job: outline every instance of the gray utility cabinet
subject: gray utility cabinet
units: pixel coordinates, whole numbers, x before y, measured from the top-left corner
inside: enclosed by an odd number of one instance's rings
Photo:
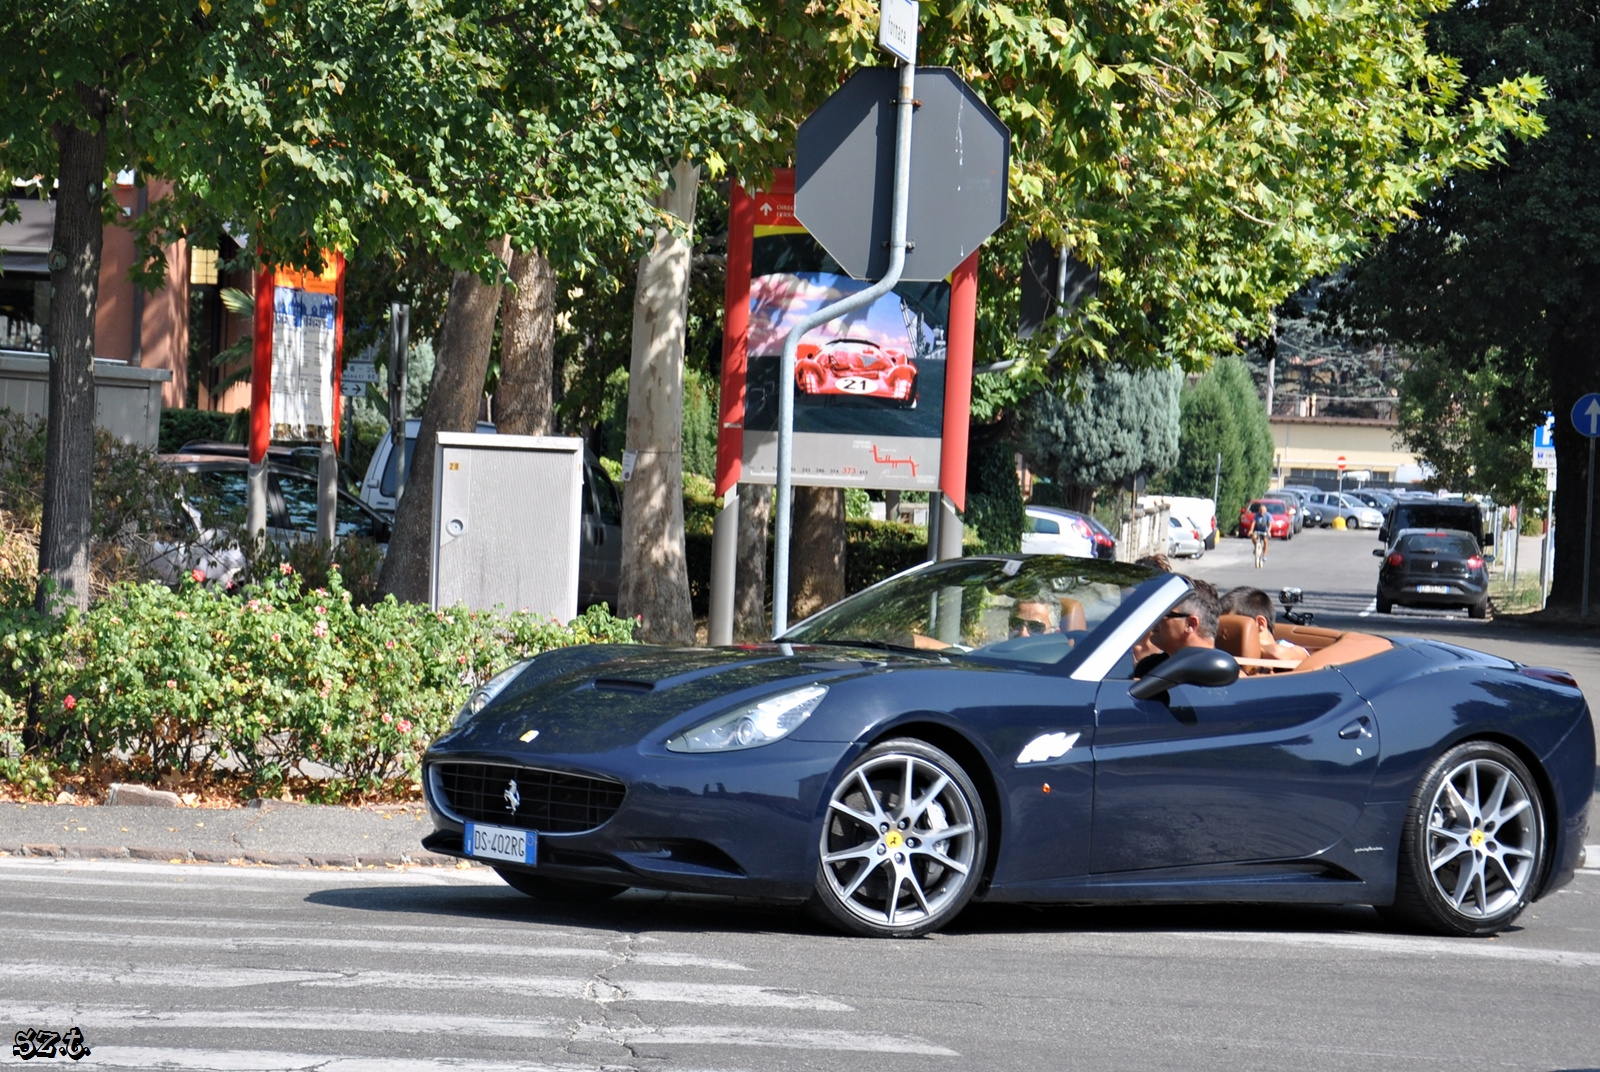
[[[163,385],[173,379],[171,370],[135,366],[119,361],[96,359],[94,363],[96,387],[96,425],[125,442],[154,450],[158,444]],[[49,366],[47,357],[15,351],[0,351],[0,407],[30,418],[43,419],[48,415]]]
[[[436,609],[462,603],[472,609],[525,610],[567,621],[577,614],[583,486],[583,442],[580,438],[521,436],[478,433],[438,433],[435,455],[432,533],[431,604]]]

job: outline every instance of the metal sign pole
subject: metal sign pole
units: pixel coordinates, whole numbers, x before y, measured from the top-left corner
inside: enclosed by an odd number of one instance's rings
[[[409,351],[409,304],[396,302],[391,304],[389,386],[389,405],[393,455],[396,468],[395,500],[396,510],[406,482],[406,419],[407,368]]]
[[[909,186],[915,67],[907,62],[899,67],[895,161],[889,265],[885,276],[872,286],[821,309],[800,321],[786,337],[779,370],[779,423],[776,469],[774,573],[773,584],[773,637],[780,637],[788,628],[789,566],[792,513],[792,470],[795,375],[798,345],[807,332],[858,308],[867,307],[896,286],[904,269],[906,250],[906,224]]]
[[[1593,533],[1594,494],[1596,439],[1590,436],[1588,454],[1588,469],[1586,503],[1586,516],[1584,542],[1584,559],[1580,618],[1586,618],[1589,613],[1589,603]]]

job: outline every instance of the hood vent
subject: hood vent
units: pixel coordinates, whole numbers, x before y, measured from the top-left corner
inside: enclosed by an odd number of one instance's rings
[[[655,686],[652,682],[623,678],[607,678],[603,677],[595,679],[592,683],[592,687],[597,690],[633,693],[648,693],[653,691]]]

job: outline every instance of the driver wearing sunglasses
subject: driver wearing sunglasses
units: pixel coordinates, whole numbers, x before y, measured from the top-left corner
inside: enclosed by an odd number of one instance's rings
[[[1050,592],[1042,590],[1038,593],[1020,596],[1013,605],[1009,621],[1009,637],[1015,638],[1048,634],[1058,632],[1060,624],[1060,604]]]
[[[1156,661],[1187,647],[1215,648],[1217,631],[1221,610],[1221,600],[1216,588],[1204,580],[1192,579],[1192,590],[1160,619],[1145,639],[1134,646],[1135,676],[1143,676]]]

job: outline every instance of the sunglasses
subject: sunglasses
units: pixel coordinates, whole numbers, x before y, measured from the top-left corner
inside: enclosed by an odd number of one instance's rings
[[[1050,628],[1049,623],[1035,619],[1022,617],[1012,617],[1009,621],[1009,629],[1014,632],[1025,629],[1033,631],[1043,631]]]

